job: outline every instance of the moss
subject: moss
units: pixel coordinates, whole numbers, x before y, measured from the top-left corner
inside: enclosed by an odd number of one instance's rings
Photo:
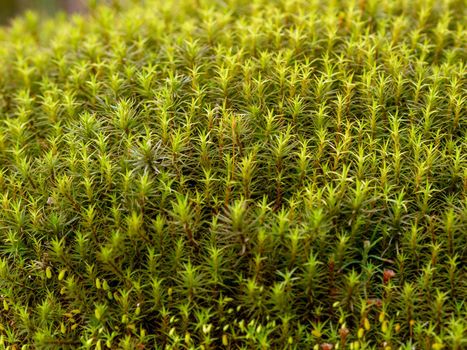
[[[466,296],[465,253],[467,225],[467,148],[465,8],[460,1],[310,1],[295,0],[153,1],[114,2],[111,6],[93,6],[88,16],[60,17],[45,21],[31,13],[0,30],[0,296],[4,308],[0,315],[0,343],[4,348],[181,349],[307,349],[311,348],[392,349],[462,349],[466,344]]]

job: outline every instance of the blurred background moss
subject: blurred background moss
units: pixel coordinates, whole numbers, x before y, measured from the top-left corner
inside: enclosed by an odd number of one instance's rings
[[[80,12],[85,11],[87,0],[0,0],[0,25],[8,24],[11,19],[27,10],[33,10],[45,15],[49,15],[59,11],[65,11],[70,13],[75,12]]]

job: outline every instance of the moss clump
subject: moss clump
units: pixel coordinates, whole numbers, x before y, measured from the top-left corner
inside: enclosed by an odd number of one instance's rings
[[[466,314],[467,174],[466,49],[465,8],[462,1],[379,1],[239,0],[114,2],[113,7],[95,7],[87,17],[57,18],[43,23],[32,13],[0,31],[0,306],[0,346],[7,349],[64,348],[106,349],[332,349],[460,349],[466,346]]]

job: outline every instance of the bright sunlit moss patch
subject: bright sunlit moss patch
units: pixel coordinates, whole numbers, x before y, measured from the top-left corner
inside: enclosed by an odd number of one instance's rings
[[[15,349],[400,349],[461,349],[466,347],[467,145],[465,3],[461,0],[428,1],[210,0],[112,2],[112,7],[93,7],[87,17],[57,18],[44,22],[32,12],[0,31],[0,317],[0,348]]]

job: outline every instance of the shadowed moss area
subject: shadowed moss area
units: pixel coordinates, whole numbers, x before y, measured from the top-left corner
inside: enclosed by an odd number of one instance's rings
[[[83,12],[86,8],[87,3],[92,3],[88,0],[0,0],[0,24],[7,25],[18,16],[28,11],[35,11],[41,14],[41,16],[51,16],[61,11],[66,11],[70,13],[77,12]],[[105,1],[101,0],[99,1],[103,2]]]
[[[88,15],[43,20],[32,12],[0,30],[0,313],[0,349],[461,349],[466,347],[467,145],[466,8],[460,0],[430,1],[213,0],[147,1],[112,1],[106,6],[91,4]]]
[[[58,2],[54,0],[47,0],[31,1],[25,0],[21,1],[17,0],[0,0],[0,23],[4,24],[8,23],[11,19],[27,10],[33,10],[40,11],[43,13],[50,13],[54,12],[58,10]]]

